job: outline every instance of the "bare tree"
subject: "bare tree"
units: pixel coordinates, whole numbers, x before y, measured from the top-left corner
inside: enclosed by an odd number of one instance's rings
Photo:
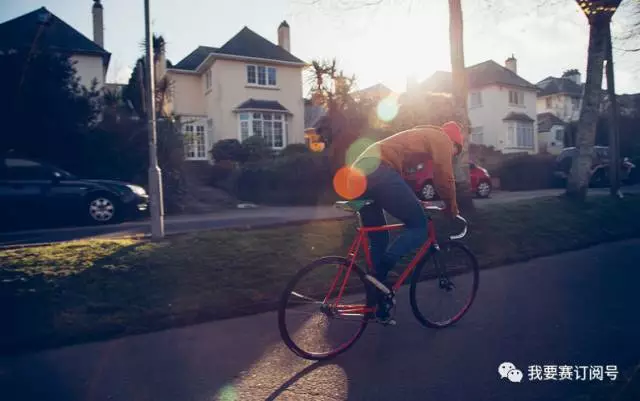
[[[607,55],[607,51],[610,44],[610,27],[611,17],[622,0],[595,0],[591,1],[577,0],[584,12],[589,23],[590,31],[587,62],[586,79],[580,115],[577,128],[576,143],[578,150],[578,156],[573,159],[570,175],[567,184],[566,194],[570,199],[585,200],[591,176],[592,154],[595,141],[597,123],[601,98],[601,91],[603,76],[603,64]]]
[[[452,73],[452,94],[455,114],[460,117],[460,122],[463,127],[464,146],[461,153],[456,159],[455,167],[456,189],[459,204],[461,209],[465,211],[473,208],[473,202],[471,192],[469,169],[469,157],[468,153],[469,149],[469,143],[470,124],[468,116],[467,101],[468,94],[467,77],[464,58],[463,23],[463,14],[460,0],[449,0],[449,15],[450,53]]]

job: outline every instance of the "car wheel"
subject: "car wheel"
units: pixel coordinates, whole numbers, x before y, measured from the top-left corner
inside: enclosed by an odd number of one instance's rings
[[[435,188],[432,182],[428,181],[430,182],[426,182],[420,191],[420,198],[425,201],[427,201],[434,200],[436,197],[436,193]]]
[[[479,182],[476,193],[479,198],[488,198],[491,193],[492,189],[491,182],[487,180],[483,180]]]
[[[120,209],[118,204],[113,195],[109,194],[100,193],[91,195],[88,197],[87,208],[89,222],[96,224],[108,224],[117,222],[120,217]]]

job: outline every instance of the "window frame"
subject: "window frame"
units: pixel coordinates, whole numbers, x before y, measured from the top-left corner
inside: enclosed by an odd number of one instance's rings
[[[245,69],[246,84],[250,86],[273,88],[277,87],[277,68],[274,66],[269,66],[261,64],[246,64]],[[263,83],[260,83],[262,73]],[[252,70],[252,73],[249,72]]]
[[[205,90],[207,90],[211,89],[212,85],[212,71],[210,67],[206,72],[205,75]]]
[[[475,127],[471,127],[470,134],[470,143],[476,144],[479,145],[483,145],[484,143],[484,133],[483,126],[479,126]],[[477,142],[477,141],[473,139],[479,137],[481,142]]]
[[[188,121],[182,125],[182,129],[184,153],[184,160],[189,161],[208,160],[207,153],[208,139],[206,121],[202,120]],[[198,136],[201,132],[202,136],[202,147],[199,146]],[[191,134],[193,138],[187,138],[187,134]],[[193,156],[190,156],[190,151],[193,151]]]
[[[471,91],[469,95],[469,104],[470,108],[478,108],[483,106],[483,102],[482,93],[481,91]],[[474,97],[476,101],[475,103],[474,101]]]
[[[524,91],[509,89],[508,97],[509,101],[509,105],[512,106],[524,107]],[[513,102],[514,97],[516,102]],[[516,95],[512,97],[512,94]]]
[[[238,112],[238,139],[241,143],[248,138],[255,135],[259,135],[264,138],[271,149],[278,150],[284,149],[288,143],[289,118],[288,113],[275,111],[249,110],[243,110]],[[281,136],[281,142],[279,146],[275,144],[279,142],[276,138],[276,126],[280,124]],[[256,133],[256,129],[259,123],[259,133]],[[268,137],[264,134],[269,133]]]

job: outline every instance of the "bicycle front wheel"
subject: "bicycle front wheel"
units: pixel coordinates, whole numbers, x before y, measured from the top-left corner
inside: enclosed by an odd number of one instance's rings
[[[447,327],[459,321],[470,308],[475,298],[479,283],[479,269],[477,261],[474,255],[464,244],[454,241],[447,241],[439,244],[440,250],[432,252],[430,256],[421,264],[417,266],[413,274],[410,289],[410,302],[414,315],[422,325],[432,328],[442,328]]]
[[[345,351],[355,343],[364,331],[373,312],[374,296],[372,288],[365,280],[363,271],[354,264],[349,272],[350,261],[341,257],[325,257],[317,260],[301,269],[287,285],[281,297],[278,312],[278,323],[281,336],[285,344],[298,356],[312,360],[323,360],[331,358]],[[337,298],[343,287],[343,297]]]

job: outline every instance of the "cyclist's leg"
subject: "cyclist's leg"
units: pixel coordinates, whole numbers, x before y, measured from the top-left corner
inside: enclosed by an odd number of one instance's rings
[[[368,233],[370,244],[369,248],[373,265],[376,270],[380,263],[383,255],[387,249],[389,242],[389,231],[378,231]],[[387,224],[383,210],[376,201],[372,204],[364,207],[359,211],[363,227],[383,226]]]
[[[376,277],[380,280],[386,280],[386,275],[395,265],[401,258],[422,245],[427,239],[428,228],[427,230],[428,217],[422,205],[410,187],[398,173],[392,170],[388,173],[383,191],[377,191],[376,202],[387,212],[405,224],[405,228],[390,246],[384,254],[380,263],[380,276]]]

